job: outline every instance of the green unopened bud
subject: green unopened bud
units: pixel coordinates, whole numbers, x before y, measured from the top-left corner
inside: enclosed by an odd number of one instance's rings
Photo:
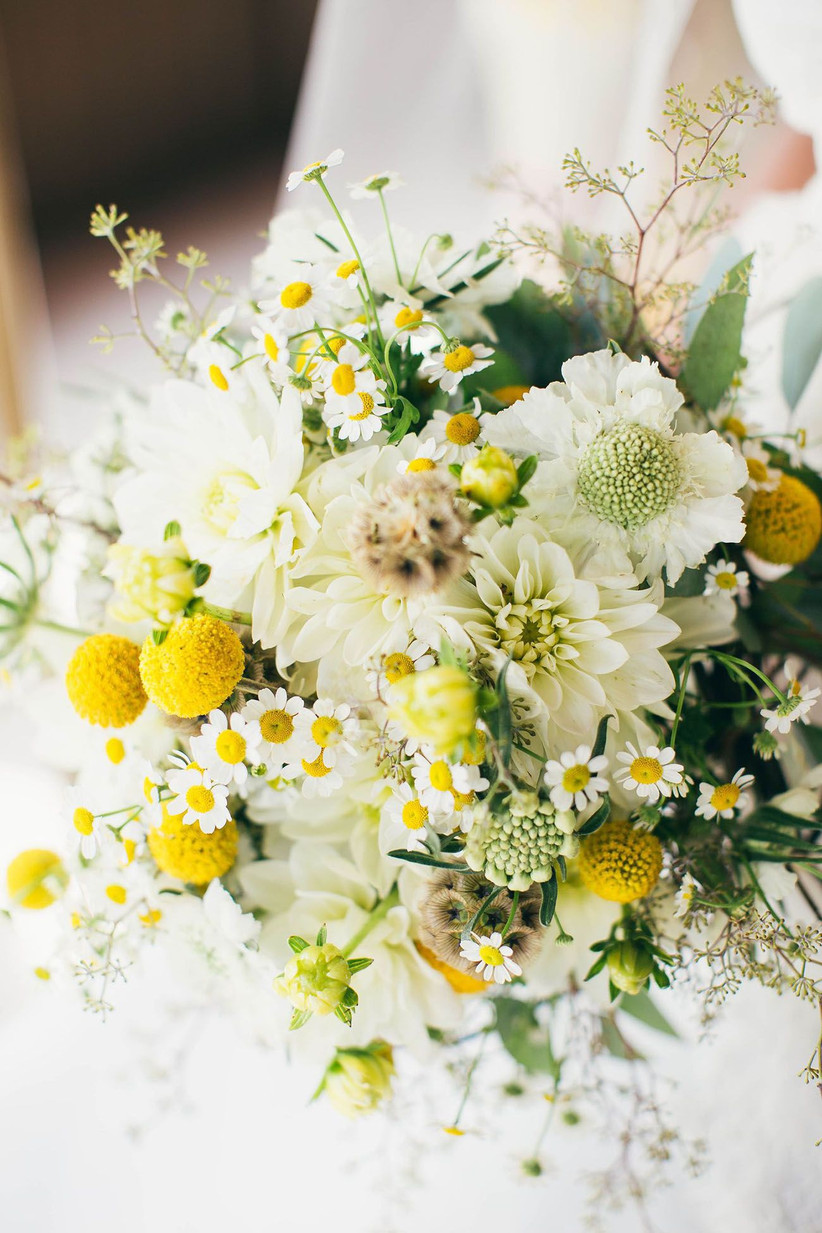
[[[629,994],[637,994],[646,984],[654,966],[653,957],[646,947],[624,940],[608,953],[607,962],[610,978],[617,989]]]
[[[438,754],[448,755],[456,751],[462,743],[472,739],[476,730],[477,714],[476,687],[465,671],[457,666],[440,665],[420,672],[408,674],[391,687],[389,700],[391,715],[409,736],[430,744]]]
[[[754,733],[753,742],[753,748],[757,755],[763,760],[770,760],[778,753],[779,745],[777,738],[771,732],[765,731]]]
[[[288,998],[297,1011],[310,1014],[326,1015],[335,1011],[342,1003],[349,988],[351,974],[349,965],[339,948],[329,942],[322,945],[309,945],[291,958],[286,965],[282,974],[275,979],[274,986],[278,993]]]
[[[391,1097],[391,1083],[394,1072],[393,1052],[390,1046],[383,1042],[378,1042],[365,1049],[350,1049],[338,1050],[334,1060],[327,1070],[323,1089],[337,1112],[352,1118],[373,1111],[385,1100]]]
[[[116,597],[109,606],[110,615],[116,620],[128,623],[150,620],[168,624],[183,612],[209,574],[207,567],[190,561],[184,542],[178,535],[171,535],[156,552],[120,543],[114,544],[108,549],[108,563],[103,573],[114,581]]]
[[[471,499],[487,507],[497,509],[507,504],[517,491],[519,484],[516,466],[510,456],[504,450],[486,444],[478,454],[463,464],[460,477],[460,486],[463,493]]]

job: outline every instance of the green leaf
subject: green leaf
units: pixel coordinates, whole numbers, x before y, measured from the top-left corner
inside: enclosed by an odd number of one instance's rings
[[[317,934],[316,939],[316,945],[320,947],[325,945],[327,938],[327,928],[325,924],[323,924]]]
[[[289,1031],[297,1030],[306,1024],[311,1017],[311,1011],[302,1011],[294,1009],[289,1025]]]
[[[465,864],[442,860],[423,852],[411,852],[404,850],[391,850],[387,855],[392,858],[430,867],[447,869],[457,872],[470,872],[469,867]]]
[[[392,411],[391,420],[397,413],[399,417],[390,433],[388,439],[389,444],[396,444],[401,441],[410,429],[420,418],[420,412],[405,396],[399,396],[395,401]]]
[[[692,399],[704,410],[713,410],[718,406],[728,389],[735,374],[742,365],[741,340],[747,301],[747,280],[753,255],[749,254],[730,270],[725,281],[725,286],[706,308],[694,332],[681,375],[681,382]]]
[[[373,959],[369,958],[354,958],[348,960],[349,969],[352,974],[365,969],[373,964]]]
[[[586,836],[591,834],[598,830],[608,819],[610,815],[611,807],[610,796],[604,795],[600,804],[591,816],[575,833],[579,836]]]
[[[540,923],[544,926],[548,926],[553,918],[556,909],[558,894],[558,879],[553,875],[549,880],[541,884],[541,902],[539,914]]]
[[[507,691],[506,680],[507,673],[512,661],[510,657],[503,666],[499,674],[496,685],[496,691],[499,701],[499,707],[497,713],[496,738],[500,747],[500,752],[503,760],[506,765],[510,764],[513,742],[513,728],[510,704]]]
[[[533,476],[538,464],[538,459],[536,455],[530,455],[521,462],[517,468],[517,475],[519,488],[522,489],[528,481]]]
[[[592,752],[592,757],[602,756],[605,748],[607,737],[607,727],[609,720],[614,717],[610,714],[603,717],[599,722]]]
[[[822,354],[822,277],[816,277],[803,286],[791,303],[787,313],[784,326],[781,383],[783,392],[791,410],[795,409],[812,376]]]
[[[169,521],[164,528],[163,537],[164,541],[167,541],[173,538],[181,535],[181,527],[178,521]]]
[[[584,978],[584,982],[592,978],[603,970],[607,962],[607,954],[601,954],[590,968]]]
[[[157,647],[164,642],[168,635],[168,629],[152,629],[152,640]]]
[[[542,289],[527,278],[506,303],[488,307],[485,312],[497,335],[499,348],[505,351],[519,367],[524,375],[516,384],[544,386],[561,377],[561,364],[575,352],[569,324],[564,316]]]
[[[647,1026],[662,1033],[675,1037],[679,1035],[676,1030],[659,1010],[646,991],[633,995],[624,994],[619,1004],[620,1009]]]
[[[309,946],[309,943],[304,939],[296,935],[292,935],[287,939],[290,949],[295,953],[300,953]]]
[[[539,1025],[533,1006],[529,1003],[506,997],[497,997],[494,1002],[496,1017],[496,1027],[503,1045],[512,1058],[532,1074],[544,1073],[558,1079],[560,1069],[558,1061],[554,1055],[548,1029]]]
[[[193,574],[193,579],[195,588],[200,588],[208,581],[211,575],[211,566],[205,563],[199,561],[194,563]]]

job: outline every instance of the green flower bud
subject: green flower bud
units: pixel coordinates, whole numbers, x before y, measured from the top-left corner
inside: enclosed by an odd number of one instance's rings
[[[628,994],[637,994],[646,984],[654,966],[653,956],[646,948],[633,942],[623,941],[610,951],[607,958],[607,964],[611,981],[620,990]]]
[[[391,1097],[391,1082],[394,1072],[393,1052],[390,1046],[383,1042],[378,1042],[365,1049],[350,1049],[338,1050],[334,1060],[327,1070],[323,1089],[337,1112],[352,1118],[375,1110],[381,1102]]]
[[[275,979],[274,986],[278,993],[288,998],[297,1011],[310,1014],[326,1015],[335,1011],[342,1003],[349,988],[351,973],[349,965],[339,948],[329,942],[322,945],[309,945],[293,956],[287,963],[282,974]]]
[[[156,553],[119,542],[108,549],[108,563],[104,572],[114,582],[116,597],[109,607],[110,615],[116,620],[129,624],[147,619],[167,625],[183,612],[195,594],[198,584],[198,573],[207,572],[206,567],[200,567],[189,560],[185,545],[179,536],[171,536]]]
[[[463,464],[460,476],[460,486],[463,493],[471,499],[482,505],[496,509],[506,505],[518,490],[519,484],[516,466],[511,458],[504,450],[486,444],[478,454]]]
[[[476,687],[464,670],[452,665],[441,665],[416,673],[408,674],[391,687],[389,700],[391,715],[409,736],[430,743],[439,755],[453,754],[462,743],[470,740],[475,732],[477,719]]]

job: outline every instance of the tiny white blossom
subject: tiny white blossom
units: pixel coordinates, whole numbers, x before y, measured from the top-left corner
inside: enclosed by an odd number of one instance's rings
[[[732,562],[724,559],[709,565],[706,573],[704,595],[709,596],[724,593],[734,598],[746,599],[750,580],[748,572],[740,569]]]
[[[430,381],[438,383],[443,390],[449,393],[456,389],[464,377],[480,371],[492,364],[493,351],[483,344],[477,343],[470,346],[460,343],[449,350],[441,350],[431,355],[421,366],[420,373]]]
[[[603,755],[591,758],[591,748],[587,745],[581,745],[573,752],[563,752],[559,759],[547,762],[544,779],[551,790],[549,794],[552,802],[559,810],[582,809],[599,802],[601,794],[608,790],[608,780],[599,774],[608,767],[608,759]]]

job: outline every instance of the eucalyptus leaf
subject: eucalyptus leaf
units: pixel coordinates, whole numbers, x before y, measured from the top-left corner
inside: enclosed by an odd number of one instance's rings
[[[781,383],[783,392],[791,410],[797,406],[816,368],[822,353],[822,277],[816,277],[805,284],[790,304],[784,326]]]
[[[741,342],[747,299],[746,285],[752,259],[750,253],[729,271],[726,280],[726,289],[719,292],[705,310],[694,332],[681,375],[681,382],[692,399],[704,410],[713,410],[718,406],[728,389],[735,374],[742,365]]]
[[[630,1015],[647,1026],[657,1031],[677,1038],[679,1034],[664,1015],[658,1009],[647,992],[643,990],[637,994],[633,995],[624,994],[619,1004],[619,1009]]]
[[[559,1077],[559,1064],[553,1052],[549,1031],[539,1024],[534,1009],[529,1003],[506,997],[497,997],[494,1002],[496,1017],[496,1027],[503,1045],[512,1058],[532,1074],[541,1073]]]

